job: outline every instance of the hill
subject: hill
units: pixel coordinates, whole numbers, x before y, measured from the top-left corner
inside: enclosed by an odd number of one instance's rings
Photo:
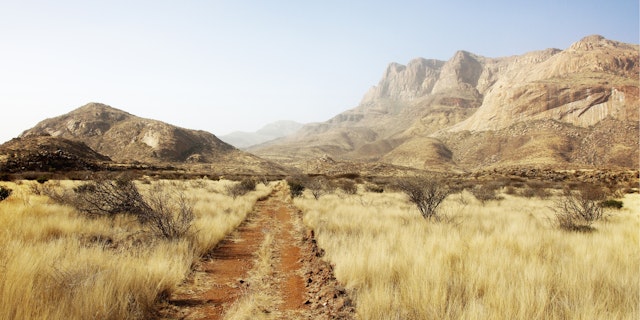
[[[34,136],[25,138],[15,138],[1,145],[0,146],[0,172],[9,173],[24,171],[68,171],[99,170],[106,164],[111,162],[110,158],[96,152],[81,142],[68,140],[63,138],[47,136]]]
[[[89,103],[66,114],[41,121],[34,127],[23,132],[19,137],[24,139],[46,135],[81,142],[97,152],[111,158],[114,162],[129,164],[133,163],[186,165],[190,168],[198,168],[210,170],[220,173],[262,173],[279,174],[286,171],[283,167],[239,150],[220,140],[214,135],[206,131],[185,129],[159,121],[139,117],[101,103]]]

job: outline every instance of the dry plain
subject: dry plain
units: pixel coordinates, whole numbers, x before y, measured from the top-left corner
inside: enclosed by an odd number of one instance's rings
[[[34,181],[2,182],[3,186],[13,190],[11,196],[0,203],[0,245],[0,319],[121,319],[166,318],[167,305],[179,294],[188,293],[199,265],[215,256],[215,247],[241,225],[259,225],[263,237],[245,258],[253,266],[244,280],[261,290],[242,289],[235,300],[221,307],[215,318],[303,319],[352,317],[363,319],[636,319],[640,314],[640,254],[639,250],[640,200],[638,193],[618,193],[616,198],[624,203],[623,209],[607,209],[607,218],[595,223],[591,232],[568,232],[553,225],[553,206],[561,191],[552,189],[544,198],[522,196],[506,188],[500,189],[499,199],[480,202],[468,190],[449,195],[439,209],[440,221],[425,220],[402,193],[389,189],[379,194],[359,185],[356,193],[334,190],[315,197],[308,189],[299,197],[291,198],[285,181],[257,184],[255,190],[235,197],[228,193],[234,181],[198,179],[181,181],[158,181],[140,180],[136,182],[142,193],[159,184],[169,193],[180,192],[190,199],[195,217],[189,233],[176,239],[164,239],[151,234],[144,226],[127,216],[88,218],[73,207],[52,201],[50,189],[68,190],[81,183],[76,181],[50,181],[40,184]],[[296,236],[287,243],[318,242],[315,254],[325,261],[337,280],[330,288],[345,295],[331,302],[331,311],[323,309],[321,300],[306,285],[306,295],[291,307],[283,291],[287,280],[278,269],[285,256],[279,254],[286,247],[283,230]],[[270,211],[261,211],[259,203],[275,195]],[[297,276],[306,281],[310,271],[300,264]],[[292,210],[284,220],[273,206]],[[184,312],[180,318],[198,319],[198,313]],[[173,308],[188,308],[194,305],[174,304]],[[227,283],[210,283],[212,287]]]

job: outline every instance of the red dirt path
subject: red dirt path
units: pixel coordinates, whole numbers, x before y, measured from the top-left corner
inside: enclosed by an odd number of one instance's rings
[[[270,319],[348,319],[353,317],[354,310],[345,290],[339,286],[333,275],[331,266],[319,258],[321,254],[312,237],[313,232],[304,232],[300,214],[293,206],[284,183],[279,183],[268,198],[257,202],[253,211],[239,228],[227,237],[208,255],[200,261],[184,283],[164,304],[159,312],[161,319],[225,319],[235,303],[244,297],[257,294],[269,297],[268,301],[260,306],[258,312]],[[269,233],[273,235],[273,241],[268,248],[271,255],[267,275],[260,277],[254,277],[259,248]]]

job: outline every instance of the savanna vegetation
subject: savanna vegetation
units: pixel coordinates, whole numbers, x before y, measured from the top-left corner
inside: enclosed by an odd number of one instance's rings
[[[542,186],[483,186],[471,185],[452,193],[450,187],[430,182],[421,186],[414,180],[401,182],[394,192],[374,193],[363,187],[355,196],[339,192],[317,198],[308,193],[293,200],[302,211],[305,224],[314,230],[319,246],[325,250],[325,258],[334,265],[337,279],[347,287],[355,300],[358,317],[362,319],[636,319],[640,317],[640,253],[639,249],[640,211],[640,198],[638,194],[618,194],[618,200],[602,200],[592,192],[555,189],[538,190]],[[443,193],[447,196],[441,203],[437,203]]]
[[[640,317],[640,195],[631,183],[626,190],[611,188],[585,188],[585,184],[562,182],[553,183],[517,178],[502,181],[452,180],[436,177],[368,181],[359,177],[298,176],[285,179],[294,204],[302,211],[303,223],[312,231],[326,261],[331,262],[336,277],[351,296],[359,319],[636,319]],[[245,219],[257,201],[272,192],[274,183],[246,177],[238,181],[200,179],[168,180],[145,178],[135,180],[125,177],[87,181],[55,180],[21,180],[0,182],[0,319],[138,319],[154,317],[158,302],[168,297],[193,269],[193,265]],[[256,274],[263,277],[271,262],[274,239],[267,237],[257,253]],[[249,308],[256,297],[243,298],[229,310]]]
[[[272,187],[254,183],[251,191],[246,184],[240,193],[228,193],[238,182],[201,179],[186,181],[125,180],[101,180],[89,182],[71,181],[28,181],[2,182],[2,190],[13,190],[0,204],[0,302],[0,319],[139,319],[153,317],[156,301],[167,297],[187,275],[198,258],[209,251],[227,234],[238,226],[252,209],[256,201],[270,193]]]

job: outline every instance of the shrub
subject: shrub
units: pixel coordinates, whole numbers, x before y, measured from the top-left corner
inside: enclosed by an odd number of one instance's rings
[[[600,204],[600,194],[592,188],[574,191],[570,190],[565,190],[564,195],[555,201],[553,209],[557,226],[564,230],[585,232],[594,229],[590,226],[596,221],[603,219],[604,208]]]
[[[623,202],[618,200],[613,199],[610,199],[602,201],[601,200],[600,205],[601,207],[606,208],[621,209],[623,206]]]
[[[409,199],[409,201],[415,204],[424,218],[428,219],[436,217],[438,207],[447,196],[452,193],[452,190],[445,185],[442,181],[434,178],[420,177],[414,178],[404,178],[397,183],[397,188],[407,195]]]
[[[495,200],[500,200],[502,199],[498,194],[499,185],[495,183],[484,183],[486,184],[477,185],[469,190],[483,205],[486,201]]]
[[[4,200],[10,196],[12,192],[12,189],[7,188],[3,186],[0,186],[0,201]]]
[[[289,186],[291,195],[293,197],[298,197],[302,195],[304,191],[305,187],[301,183],[293,181],[288,181]]]
[[[384,188],[383,187],[376,184],[371,183],[367,183],[366,185],[365,183],[365,189],[367,192],[378,193],[382,193],[384,192]]]
[[[175,239],[186,235],[190,228],[194,217],[192,206],[189,200],[181,193],[170,193],[164,184],[156,184],[150,190],[145,200],[133,181],[126,177],[114,180],[99,180],[78,186],[74,190],[76,197],[73,202],[78,210],[92,216],[101,215],[114,217],[118,214],[127,214],[136,217],[140,223],[149,227],[154,234],[168,239]]]
[[[347,179],[340,179],[336,181],[336,186],[347,194],[351,194],[352,195],[357,194],[358,188],[357,189],[357,185],[353,180]]]
[[[333,189],[332,188],[326,178],[322,177],[314,177],[314,178],[310,180],[307,184],[307,188],[309,189],[316,200],[317,200],[324,194],[331,191]]]
[[[245,178],[238,183],[231,186],[227,187],[227,194],[235,199],[236,197],[244,195],[248,193],[248,192],[255,191],[257,182],[253,179],[249,178]]]

